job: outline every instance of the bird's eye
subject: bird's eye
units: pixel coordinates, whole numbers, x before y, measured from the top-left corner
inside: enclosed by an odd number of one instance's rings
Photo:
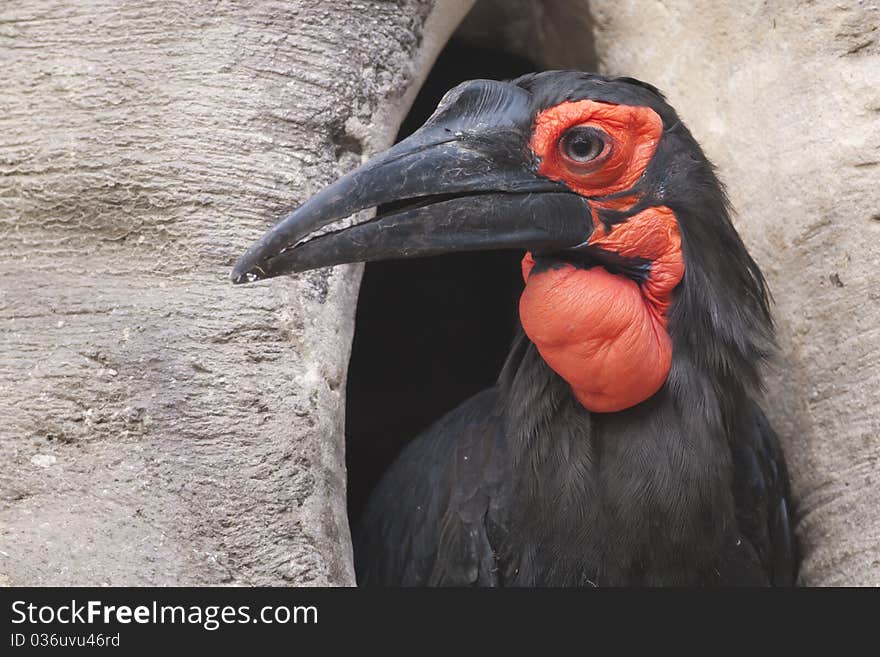
[[[573,164],[582,165],[592,162],[598,158],[606,149],[607,142],[603,133],[598,129],[587,126],[577,126],[568,130],[559,141],[559,148],[563,156]]]

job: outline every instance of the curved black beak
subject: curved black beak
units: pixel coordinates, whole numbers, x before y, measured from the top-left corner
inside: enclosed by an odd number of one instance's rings
[[[433,255],[452,251],[518,248],[542,252],[572,248],[587,241],[592,229],[588,202],[561,184],[536,175],[536,163],[528,145],[531,118],[529,94],[521,88],[501,82],[480,80],[465,83],[449,92],[431,118],[417,132],[318,193],[263,236],[236,264],[231,275],[234,283],[244,283],[288,273],[351,262]],[[316,231],[359,210],[389,203],[394,209],[364,223],[308,239]]]

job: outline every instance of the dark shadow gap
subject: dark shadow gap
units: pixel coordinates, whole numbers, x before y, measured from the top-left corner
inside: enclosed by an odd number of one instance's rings
[[[470,396],[494,383],[509,349],[517,317],[517,302],[523,286],[520,269],[521,251],[453,254],[421,259],[367,263],[360,290],[346,395],[346,458],[348,473],[348,508],[350,524],[354,527],[372,490],[401,449],[429,425]],[[399,140],[409,135],[428,118],[445,92],[462,81],[475,78],[508,79],[535,70],[529,61],[503,52],[468,45],[452,40],[442,52],[397,135]]]

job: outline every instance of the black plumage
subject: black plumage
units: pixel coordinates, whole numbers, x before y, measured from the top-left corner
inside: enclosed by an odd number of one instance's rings
[[[566,383],[547,366],[524,336],[520,336],[497,385],[469,399],[408,445],[376,489],[355,532],[358,584],[405,585],[557,586],[624,585],[786,585],[794,583],[796,560],[790,521],[788,482],[777,439],[759,408],[745,396],[731,406],[738,412],[726,423],[716,401],[716,413],[699,413],[700,395],[680,395],[668,387],[636,408],[613,414],[590,414],[575,400]]]
[[[760,366],[772,352],[773,336],[765,280],[731,224],[725,193],[703,151],[657,90],[639,81],[571,73],[533,74],[512,82],[531,92],[536,108],[582,98],[652,107],[663,118],[664,134],[653,159],[636,188],[642,200],[627,213],[600,211],[600,219],[611,225],[650,205],[665,204],[674,210],[680,224],[687,267],[670,309],[668,330],[673,341],[673,363],[666,383],[656,395],[632,408],[614,413],[590,413],[576,401],[567,383],[548,367],[525,335],[520,332],[496,385],[462,404],[409,444],[378,485],[355,532],[356,568],[361,585],[790,585],[796,580],[797,560],[788,477],[779,442],[758,404],[761,384]]]

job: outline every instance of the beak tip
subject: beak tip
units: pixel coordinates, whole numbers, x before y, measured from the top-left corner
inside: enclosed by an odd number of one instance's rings
[[[236,265],[230,273],[230,279],[233,285],[238,285],[245,284],[254,282],[262,278],[252,270],[248,270],[238,265]]]

